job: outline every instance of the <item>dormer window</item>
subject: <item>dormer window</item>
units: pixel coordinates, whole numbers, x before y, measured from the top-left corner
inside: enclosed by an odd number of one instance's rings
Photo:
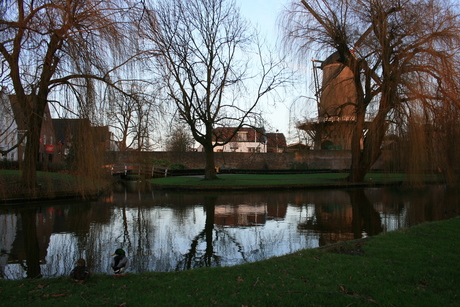
[[[238,131],[237,133],[237,137],[238,141],[247,141],[247,131]]]

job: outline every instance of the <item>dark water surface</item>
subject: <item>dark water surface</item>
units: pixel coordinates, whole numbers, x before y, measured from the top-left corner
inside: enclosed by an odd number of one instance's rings
[[[129,272],[182,270],[205,266],[227,266],[256,261],[293,252],[305,248],[313,248],[337,242],[355,239],[414,225],[426,221],[434,221],[454,217],[460,212],[460,190],[437,185],[418,189],[404,189],[392,187],[342,190],[314,190],[199,193],[155,191],[151,192],[115,192],[96,201],[71,201],[47,202],[24,206],[18,205],[0,207],[0,277],[8,279],[18,279],[40,275],[47,277],[68,275],[79,257],[85,258],[92,272],[109,273],[111,255],[119,246],[125,250],[131,262]]]

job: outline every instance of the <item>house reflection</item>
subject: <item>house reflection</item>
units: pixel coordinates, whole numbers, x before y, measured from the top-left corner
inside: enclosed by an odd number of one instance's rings
[[[266,204],[248,205],[249,204],[230,205],[216,205],[215,211],[214,224],[229,227],[255,226],[264,224],[269,220],[277,220],[285,218],[287,209],[287,203],[282,205],[270,205]]]

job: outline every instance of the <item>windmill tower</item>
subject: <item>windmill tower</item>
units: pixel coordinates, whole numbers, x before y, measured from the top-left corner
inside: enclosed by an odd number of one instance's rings
[[[314,149],[319,150],[350,150],[351,144],[352,131],[355,120],[355,111],[357,91],[354,84],[353,73],[344,63],[345,61],[337,51],[323,61],[313,60],[314,83],[315,87],[315,95],[317,99],[318,115],[317,121],[303,124],[298,127],[307,131],[314,140]]]

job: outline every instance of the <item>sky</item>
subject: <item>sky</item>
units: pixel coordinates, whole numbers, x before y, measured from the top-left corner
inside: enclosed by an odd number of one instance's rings
[[[300,77],[302,81],[289,86],[283,91],[279,91],[280,96],[268,103],[268,106],[263,105],[264,111],[264,116],[271,126],[267,132],[276,132],[277,129],[288,138],[288,143],[295,143],[299,141],[295,132],[295,121],[305,117],[313,117],[312,111],[314,111],[316,105],[312,99],[306,99],[300,97],[311,97],[312,95],[309,89],[311,67],[309,59],[302,68],[299,64],[289,63],[289,67],[294,68],[296,72],[297,77]],[[266,39],[267,43],[275,47],[281,37],[280,30],[278,26],[279,16],[285,7],[289,6],[292,0],[236,0],[241,10],[241,14],[257,28],[261,36]]]

